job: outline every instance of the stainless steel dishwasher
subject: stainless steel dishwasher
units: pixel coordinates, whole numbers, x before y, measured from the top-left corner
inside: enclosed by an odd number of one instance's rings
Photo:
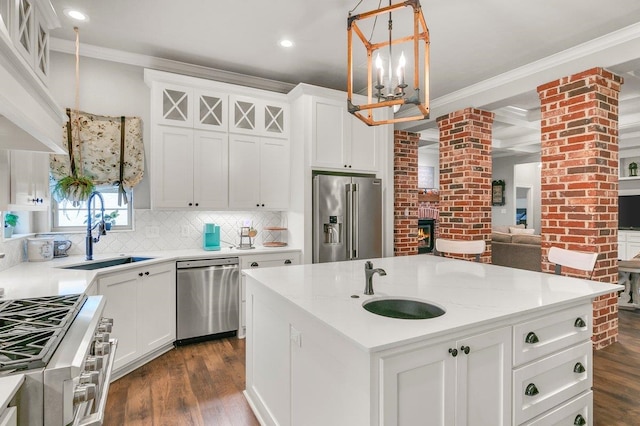
[[[231,334],[237,331],[239,324],[239,262],[237,257],[200,260],[177,261],[176,265],[177,277],[176,283],[177,303],[177,344],[183,344],[191,341],[202,340],[213,337],[221,333]]]

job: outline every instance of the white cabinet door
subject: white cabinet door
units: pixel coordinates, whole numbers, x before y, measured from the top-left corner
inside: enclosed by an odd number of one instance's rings
[[[271,137],[288,138],[289,133],[288,112],[288,105],[285,103],[245,96],[230,95],[230,107],[229,132]]]
[[[351,169],[358,170],[377,171],[380,165],[377,132],[378,127],[368,125],[350,115],[351,125],[350,151],[349,156]]]
[[[193,104],[192,106],[193,89],[182,86],[162,84],[153,88],[156,92],[154,97],[156,104],[152,106],[152,113],[155,117],[155,123],[159,124],[192,128],[194,123],[193,116]]]
[[[157,126],[157,136],[154,142],[153,158],[154,166],[153,203],[153,208],[187,208],[192,206],[194,197],[193,188],[193,141],[194,131],[190,129],[164,126]]]
[[[511,420],[511,331],[508,327],[458,340],[381,357],[380,402],[382,406],[382,424],[396,426],[422,424],[428,417],[430,425],[454,425],[458,426],[487,425],[509,425]]]
[[[261,207],[278,210],[285,210],[289,208],[289,203],[290,191],[289,193],[290,162],[289,141],[285,139],[272,139],[262,138],[260,145],[260,178],[259,182],[260,190],[260,201]]]
[[[45,153],[32,152],[28,151],[10,151],[11,164],[10,169],[11,176],[10,205],[11,210],[45,210],[50,206],[49,187],[49,155]]]
[[[289,134],[289,116],[288,118],[289,110],[287,104],[270,101],[262,101],[259,105],[262,110],[263,124],[261,131],[264,136],[283,138],[288,138]]]
[[[342,102],[338,101],[314,97],[312,103],[312,116],[311,120],[312,126],[312,166],[316,167],[348,169],[348,162],[347,153],[345,149],[349,135],[346,119],[347,119],[346,102]]]
[[[228,128],[228,96],[222,93],[198,90],[194,90],[195,107],[196,115],[194,116],[193,125],[196,129],[220,131],[226,132]]]
[[[456,411],[457,425],[509,425],[511,421],[511,330],[508,326],[500,329],[463,339],[457,342],[458,355],[457,360],[457,406]]]
[[[231,134],[229,141],[229,207],[239,209],[254,209],[260,206],[260,184],[259,180],[260,172],[260,138],[255,136],[245,135],[237,135]]]
[[[429,419],[429,425],[438,426],[455,425],[456,365],[455,359],[448,351],[455,346],[452,341],[450,344],[444,343],[382,358],[380,364],[380,400],[382,417],[380,423],[386,426],[409,426],[424,424],[425,419]]]
[[[193,164],[193,205],[202,209],[209,209],[226,208],[228,204],[228,137],[226,133],[218,132],[195,131],[194,135]]]
[[[156,265],[151,265],[138,272],[143,274],[138,285],[138,309],[139,314],[138,347],[141,355],[147,354],[164,345],[175,341],[176,337],[176,284],[175,262]]]
[[[114,369],[116,370],[136,360],[138,356],[137,341],[138,315],[138,299],[137,295],[138,277],[137,272],[132,271],[120,272],[99,279],[98,292],[106,297],[106,304],[103,316],[113,319],[112,337],[118,338],[118,346],[114,362]]]

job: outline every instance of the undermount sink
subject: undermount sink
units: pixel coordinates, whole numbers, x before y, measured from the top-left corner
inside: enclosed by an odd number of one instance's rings
[[[387,317],[401,319],[428,319],[438,317],[444,314],[445,310],[433,304],[417,300],[394,298],[386,298],[382,299],[372,299],[363,303],[363,308],[372,313]]]
[[[118,258],[88,263],[62,267],[62,269],[90,270],[92,270],[115,266],[149,260],[154,259],[149,257],[122,257]]]

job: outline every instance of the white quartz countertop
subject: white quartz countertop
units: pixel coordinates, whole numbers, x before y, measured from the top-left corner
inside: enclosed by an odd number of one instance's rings
[[[251,250],[240,250],[233,248],[225,247],[218,251],[207,251],[200,249],[177,250],[167,251],[132,252],[121,254],[112,254],[94,255],[94,262],[107,259],[111,259],[124,256],[149,257],[154,259],[94,270],[83,270],[61,269],[65,266],[89,263],[83,256],[71,256],[43,262],[25,262],[0,272],[0,288],[4,289],[4,296],[0,300],[18,299],[83,293],[101,275],[166,261],[243,256],[277,253],[298,252],[296,248],[275,248],[257,247]]]
[[[622,286],[581,279],[427,255],[372,259],[374,268],[383,268],[388,275],[373,277],[374,296],[363,295],[365,285],[364,260],[250,270],[244,273],[260,282],[264,286],[336,330],[368,351],[376,351],[433,337],[494,321],[515,317],[543,308],[584,301],[620,290]],[[362,308],[363,302],[370,299],[391,296],[424,300],[444,308],[447,312],[440,317],[423,320],[406,320],[389,318],[373,314]]]

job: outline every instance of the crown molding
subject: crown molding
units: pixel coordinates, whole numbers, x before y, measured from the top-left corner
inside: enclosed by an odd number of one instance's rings
[[[540,85],[556,79],[595,67],[612,67],[638,58],[640,50],[640,22],[621,29],[557,53],[456,91],[430,101],[431,119],[422,121],[405,123],[395,126],[396,130],[402,130],[418,132],[431,126],[437,117],[468,107],[480,108],[507,98],[534,90]],[[400,115],[411,115],[411,111],[404,111]]]
[[[280,93],[287,93],[294,88],[294,84],[288,83],[207,67],[141,54],[127,52],[120,50],[101,47],[83,43],[80,46],[80,56],[118,63],[180,74],[222,82],[237,85],[250,87]],[[56,38],[50,38],[50,50],[68,54],[75,54],[75,42]]]

